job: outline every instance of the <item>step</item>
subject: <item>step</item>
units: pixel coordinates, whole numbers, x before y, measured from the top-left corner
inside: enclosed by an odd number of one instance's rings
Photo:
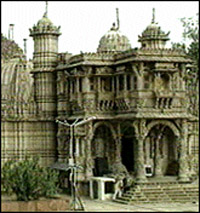
[[[123,204],[128,204],[129,202],[122,200],[118,198],[112,201]]]
[[[138,184],[125,193],[124,193],[122,197],[115,200],[116,202],[125,204],[136,203],[156,203],[161,202],[166,203],[175,202],[180,203],[193,202],[197,202],[199,197],[199,189],[197,184],[182,184],[175,182],[168,183],[166,182],[164,183],[148,183]]]
[[[131,205],[138,204],[142,204],[146,203],[150,204],[153,203],[151,204],[158,203],[158,201],[157,200],[155,201],[132,201],[128,204]],[[159,203],[191,203],[194,201],[187,201],[183,200],[182,202],[182,200],[176,201],[166,200],[168,201],[160,201]]]
[[[125,193],[124,195],[123,193],[123,197],[133,198],[132,197],[133,195]]]
[[[123,196],[117,199],[119,199],[125,201],[130,201],[131,199]]]
[[[186,194],[185,191],[181,190],[177,191],[178,190],[164,190],[163,193],[168,194]]]

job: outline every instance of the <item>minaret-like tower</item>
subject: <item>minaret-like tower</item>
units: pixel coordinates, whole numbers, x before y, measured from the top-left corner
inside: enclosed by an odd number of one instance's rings
[[[143,31],[142,36],[137,36],[139,37],[138,41],[141,42],[142,46],[142,48],[155,49],[162,49],[165,47],[166,41],[170,40],[169,39],[168,36],[170,32],[166,33],[161,30],[161,29],[155,21],[155,8],[153,8],[152,16],[152,20],[150,25]]]
[[[48,17],[48,4],[46,1],[46,9],[42,19],[38,21],[37,25],[34,25],[32,29],[30,29],[30,36],[32,36],[34,41],[34,53],[33,60],[34,68],[33,72],[35,85],[35,96],[38,108],[38,112],[40,115],[51,116],[55,115],[56,109],[56,77],[53,69],[57,66],[58,42],[58,38],[61,33],[59,31],[60,27],[55,27]]]

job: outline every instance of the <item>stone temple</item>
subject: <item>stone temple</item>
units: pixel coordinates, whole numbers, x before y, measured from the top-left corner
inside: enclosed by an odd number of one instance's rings
[[[123,172],[130,175],[137,183],[147,183],[154,178],[159,178],[167,181],[169,177],[179,182],[190,182],[193,171],[199,166],[189,159],[192,157],[198,159],[198,117],[189,112],[187,91],[185,77],[188,67],[192,62],[183,51],[176,49],[171,49],[164,47],[169,39],[169,32],[165,33],[155,21],[155,11],[150,23],[141,34],[138,39],[141,44],[140,48],[132,48],[128,38],[120,30],[119,18],[117,9],[117,22],[101,38],[97,47],[97,51],[92,53],[83,53],[76,55],[58,52],[58,39],[61,34],[60,27],[55,26],[48,17],[47,9],[43,16],[30,30],[30,35],[34,41],[34,55],[32,60],[27,60],[22,51],[15,42],[2,36],[2,47],[6,47],[8,42],[10,50],[3,49],[2,58],[1,87],[2,91],[1,102],[1,155],[2,163],[11,158],[23,159],[25,155],[39,155],[41,159],[41,164],[45,166],[64,164],[74,162],[84,168],[79,171],[78,180],[84,191],[88,191],[89,181],[98,171],[98,160],[101,159],[105,164],[109,172],[117,174]],[[86,121],[81,125],[71,128],[63,124],[75,122]],[[101,170],[101,175],[105,175],[106,171]]]

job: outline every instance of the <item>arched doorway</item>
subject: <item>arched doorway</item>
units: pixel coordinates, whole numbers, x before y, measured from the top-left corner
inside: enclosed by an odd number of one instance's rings
[[[105,125],[101,125],[96,128],[94,133],[94,137],[92,141],[92,155],[94,162],[94,175],[97,176],[101,176],[110,172],[110,167],[114,161],[115,159],[115,151],[114,153],[115,147],[115,143],[113,138],[112,133],[109,127]]]
[[[145,143],[145,164],[151,167],[152,172],[152,176],[174,176],[178,175],[178,150],[177,146],[176,137],[171,129],[167,126],[163,124],[158,124],[154,126],[153,126],[149,132],[146,138]]]
[[[130,126],[128,127],[122,128],[122,132],[121,147],[121,155],[122,163],[126,168],[129,173],[134,173],[135,169],[135,163],[134,161],[136,153],[135,154],[136,148],[136,141],[134,129],[134,128]]]

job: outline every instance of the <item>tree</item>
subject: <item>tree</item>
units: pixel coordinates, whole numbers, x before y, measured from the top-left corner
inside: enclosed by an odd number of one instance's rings
[[[15,193],[17,197],[17,200],[22,201],[36,200],[40,197],[47,197],[52,196],[59,192],[58,183],[58,174],[56,171],[49,168],[40,166],[38,158],[31,158],[26,156],[24,160],[20,161],[10,160],[6,162],[2,168],[1,177],[1,184],[3,192],[9,195]]]
[[[185,78],[186,82],[186,86],[189,99],[189,104],[190,104],[189,108],[191,113],[197,116],[198,116],[199,107],[199,54],[199,26],[198,15],[197,13],[197,18],[192,17],[188,18],[181,18],[180,20],[184,29],[183,35],[184,41],[185,42],[176,43],[172,43],[172,48],[184,50],[183,51],[192,59],[193,63],[188,67],[187,71],[187,74]],[[189,45],[185,44],[189,43]]]

